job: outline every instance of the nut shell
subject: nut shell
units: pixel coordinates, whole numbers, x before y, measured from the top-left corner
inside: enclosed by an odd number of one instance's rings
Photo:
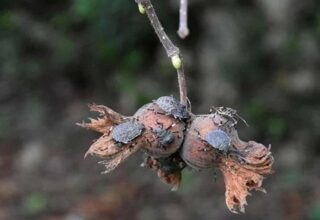
[[[185,123],[176,118],[169,115],[163,110],[155,103],[151,103],[144,106],[137,111],[134,116],[138,122],[143,124],[146,130],[150,131],[154,136],[148,139],[149,143],[142,148],[147,154],[155,158],[164,157],[170,156],[178,150],[182,143],[184,135]]]
[[[217,131],[219,129],[217,125],[213,122],[214,117],[213,113],[208,115],[198,115],[194,117],[192,122],[190,126],[187,131],[183,145],[180,153],[182,158],[187,164],[193,168],[198,169],[205,169],[210,168],[216,166],[219,161],[219,156],[220,152],[211,146],[209,144],[206,140],[207,136],[211,132]]]

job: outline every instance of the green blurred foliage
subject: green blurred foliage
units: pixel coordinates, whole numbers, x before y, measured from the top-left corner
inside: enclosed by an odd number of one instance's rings
[[[320,205],[318,205],[320,204],[316,205],[310,209],[309,214],[310,219],[313,220],[320,220]]]
[[[45,196],[41,194],[37,193],[35,193],[26,197],[25,204],[25,206],[29,213],[35,214],[40,212],[44,210],[46,207],[46,200],[47,200]]]
[[[292,188],[298,187],[301,183],[303,179],[303,176],[298,171],[294,170],[286,170],[286,171],[282,176],[282,181],[285,182],[287,187]]]

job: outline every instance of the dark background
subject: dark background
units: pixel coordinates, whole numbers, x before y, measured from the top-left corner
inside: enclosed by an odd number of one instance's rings
[[[83,160],[84,153],[98,134],[76,127],[75,123],[87,118],[96,116],[88,111],[87,103],[104,104],[126,115],[131,115],[143,104],[163,95],[178,94],[176,74],[145,16],[140,15],[133,0],[0,0],[0,219],[62,219],[66,220],[105,219],[160,220],[201,219],[205,220],[246,219],[320,219],[320,75],[320,1],[304,0],[195,0],[190,2],[189,20],[191,35],[184,41],[178,39],[176,32],[178,25],[178,0],[153,1],[161,19],[170,37],[181,47],[185,62],[189,96],[195,113],[207,113],[211,105],[236,108],[248,122],[251,127],[239,126],[241,138],[256,140],[265,144],[272,143],[275,160],[274,168],[275,174],[268,177],[264,183],[268,193],[253,192],[253,196],[249,198],[245,215],[234,215],[227,210],[224,200],[224,184],[220,173],[215,179],[215,171],[193,172],[187,169],[183,174],[183,183],[179,191],[171,192],[169,187],[161,183],[153,172],[139,167],[142,157],[141,153],[133,156],[109,175],[99,175],[103,169],[94,157]]]

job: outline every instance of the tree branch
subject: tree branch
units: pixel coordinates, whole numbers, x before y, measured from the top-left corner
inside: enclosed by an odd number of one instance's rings
[[[178,33],[179,37],[183,39],[187,37],[189,34],[188,21],[187,17],[188,11],[188,0],[180,0],[179,20],[179,26]]]
[[[170,38],[169,38],[160,22],[152,4],[150,0],[135,0],[139,7],[140,12],[141,12],[140,8],[143,7],[149,19],[149,20],[157,35],[166,52],[168,57],[170,57],[172,62],[177,71],[179,88],[180,96],[180,100],[181,104],[187,106],[187,92],[186,83],[183,65],[179,48],[173,44]]]
[[[180,102],[182,104],[186,106],[191,103],[188,103],[187,93],[187,89],[185,76],[184,71],[184,67],[185,66],[181,65],[181,68],[177,69],[178,80],[179,86]],[[186,109],[188,109],[192,106],[188,106],[190,107]]]

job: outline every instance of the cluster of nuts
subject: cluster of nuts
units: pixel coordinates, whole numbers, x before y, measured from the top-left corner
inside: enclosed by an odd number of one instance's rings
[[[249,189],[264,190],[261,186],[264,175],[270,174],[273,161],[270,149],[253,141],[245,142],[240,140],[235,129],[237,112],[229,108],[220,108],[205,115],[193,115],[190,111],[171,96],[163,96],[152,102],[141,107],[133,116],[125,117],[104,106],[94,105],[90,106],[91,110],[100,113],[100,117],[79,125],[97,131],[103,134],[88,150],[87,154],[94,155],[104,159],[101,163],[106,167],[105,173],[110,172],[133,153],[139,150],[144,151],[146,156],[142,165],[157,172],[158,177],[165,183],[172,185],[172,190],[177,190],[181,181],[181,172],[186,166],[198,170],[207,169],[217,167],[222,171],[226,185],[226,202],[229,209],[233,212],[239,210],[243,212]]]

